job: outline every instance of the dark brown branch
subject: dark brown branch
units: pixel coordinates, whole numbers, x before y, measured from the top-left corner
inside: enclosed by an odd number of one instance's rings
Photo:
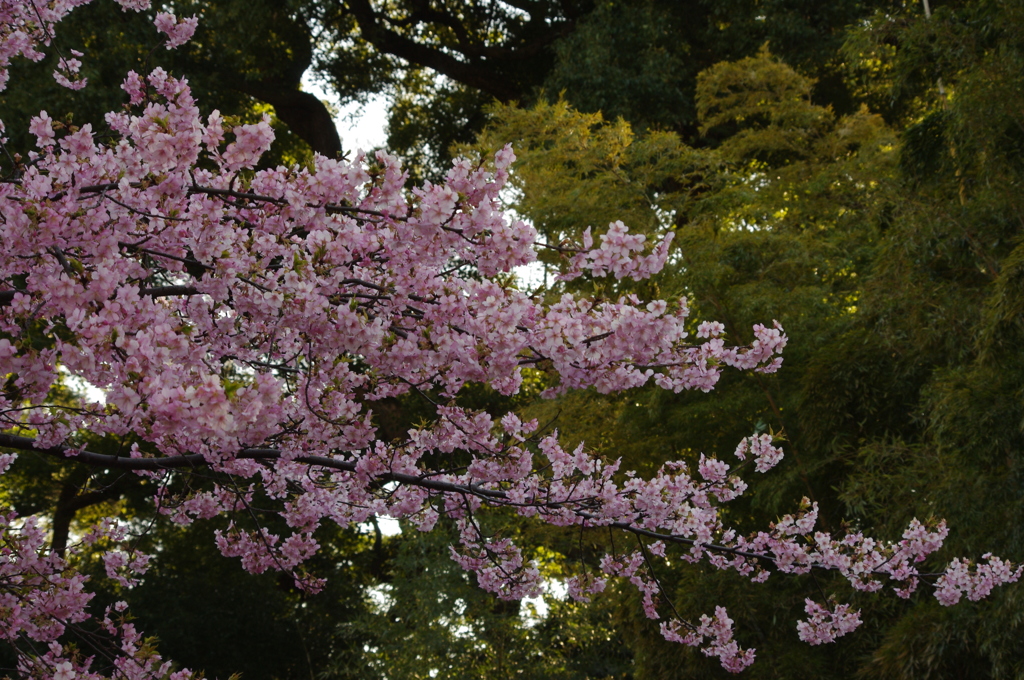
[[[155,298],[164,297],[178,297],[189,296],[199,294],[199,292],[194,286],[178,285],[171,285],[167,286],[160,286],[140,289],[139,294],[142,296],[150,296]],[[15,294],[21,291],[11,290],[0,291],[0,308],[10,305],[13,301]]]
[[[188,195],[204,195],[228,197],[287,206],[288,202],[285,198],[278,198],[246,192],[193,185],[186,190]],[[310,207],[322,207],[329,213],[348,213],[372,215],[380,217],[390,217],[400,220],[404,218],[387,214],[383,212],[370,209],[332,204],[326,204],[322,206],[315,205]],[[86,194],[104,193],[119,187],[118,183],[107,183],[95,185],[88,185],[78,189],[79,193]],[[49,197],[52,201],[60,200],[66,195],[67,191],[60,191]],[[129,185],[137,189],[144,188],[142,183],[134,182]],[[128,207],[133,212],[146,216],[143,212],[134,208]],[[151,217],[162,219],[173,219],[166,216],[152,215]],[[9,184],[19,184],[20,180],[5,182]],[[172,218],[180,221],[184,218]]]
[[[273,106],[278,117],[293,132],[310,146],[312,150],[329,158],[339,158],[342,153],[342,143],[333,119],[327,107],[313,94],[301,91],[297,87],[283,82],[271,81],[251,82],[243,79],[235,82],[234,87],[240,91]]]
[[[479,90],[505,102],[521,98],[524,94],[519,87],[508,80],[497,75],[492,67],[468,63],[441,50],[426,46],[387,28],[380,23],[376,13],[368,0],[349,0],[348,5],[359,26],[362,36],[378,50],[417,65],[428,67],[454,80]]]
[[[0,447],[40,453],[100,467],[122,469],[134,471],[160,471],[176,469],[194,469],[210,465],[202,454],[192,454],[154,458],[136,458],[78,450],[68,446],[58,446],[41,449],[35,447],[33,438],[0,433]],[[392,481],[444,492],[468,494],[487,499],[505,499],[506,493],[499,491],[491,490],[472,484],[466,485],[439,481],[402,473],[387,473],[379,476],[380,481]],[[344,472],[355,472],[357,463],[323,456],[298,456],[291,459],[296,462],[323,467]],[[248,448],[240,451],[236,458],[263,461],[277,461],[283,456],[279,450],[267,448]]]
[[[277,205],[287,205],[288,201],[283,198],[277,198],[251,193],[193,185],[189,188],[188,193],[228,197],[270,203]],[[379,211],[351,206],[342,206],[330,204],[322,206],[329,212],[368,214],[380,217],[389,217],[384,213]],[[82,188],[83,192],[92,187]]]
[[[79,493],[79,487],[71,481],[66,481],[63,486],[52,517],[52,528],[51,551],[62,557],[65,553],[70,532],[70,525],[78,511],[94,505],[119,498],[123,492],[122,485],[116,483],[102,490]]]
[[[207,271],[215,271],[216,267],[199,262],[192,258],[182,257],[142,247],[132,244],[119,241],[118,245],[123,248],[127,248],[141,252],[156,257],[173,260],[187,265],[200,268]]]
[[[440,11],[431,7],[426,2],[418,2],[415,10],[407,17],[403,19],[395,19],[385,16],[385,20],[393,26],[406,27],[413,25],[434,23],[449,27],[455,35],[460,46],[460,51],[467,54],[476,47],[462,23],[449,13]]]
[[[155,298],[164,297],[184,297],[199,294],[198,290],[195,286],[181,285],[171,285],[140,289],[139,294],[142,296],[150,296]]]

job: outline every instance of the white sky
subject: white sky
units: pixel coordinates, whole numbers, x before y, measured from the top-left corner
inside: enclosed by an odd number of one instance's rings
[[[374,97],[365,105],[354,103],[339,108],[337,97],[323,88],[321,84],[306,76],[301,83],[304,90],[313,94],[340,112],[335,121],[344,151],[368,150],[386,145],[386,127],[388,99],[382,95]]]

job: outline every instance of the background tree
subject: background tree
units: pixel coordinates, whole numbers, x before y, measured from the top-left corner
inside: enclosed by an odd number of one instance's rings
[[[485,123],[484,108],[493,101],[529,103],[564,92],[568,101],[586,112],[602,111],[610,120],[621,115],[642,130],[648,126],[680,132],[688,143],[698,143],[695,103],[696,74],[719,61],[752,56],[767,40],[774,51],[819,80],[815,97],[845,114],[857,108],[844,83],[839,49],[845,27],[865,18],[880,4],[856,1],[822,4],[797,0],[720,2],[549,0],[474,2],[404,0],[400,2],[295,0],[258,4],[221,0],[214,3],[174,3],[174,12],[203,17],[196,37],[179,55],[160,54],[160,60],[195,83],[203,106],[233,113],[252,108],[246,95],[272,107],[287,129],[312,149],[333,157],[343,149],[323,104],[299,88],[303,74],[322,80],[345,104],[382,93],[391,98],[388,146],[411,161],[414,176],[442,177],[447,170],[452,143],[469,143]],[[21,116],[34,115],[42,102],[55,117],[74,110],[81,124],[119,105],[119,65],[152,61],[154,55],[135,46],[152,44],[141,17],[96,5],[72,16],[60,39],[70,47],[91,49],[87,64],[96,92],[75,94],[74,104],[59,101],[64,94],[45,82],[54,65],[21,68],[38,74],[34,91],[50,90],[42,101],[5,100],[4,108]]]
[[[810,82],[764,51],[759,57],[719,65],[700,75],[697,104],[704,130],[722,140],[712,149],[693,149],[673,133],[634,134],[626,122],[605,123],[599,115],[578,114],[562,103],[526,109],[499,108],[481,141],[482,149],[502,138],[510,138],[519,150],[515,211],[529,217],[551,241],[577,237],[578,229],[618,212],[654,235],[671,229],[681,242],[675,266],[641,288],[688,295],[699,318],[727,318],[729,327],[742,328],[745,319],[768,314],[799,330],[802,339],[794,341],[785,374],[767,379],[748,376],[719,384],[724,399],[712,406],[685,395],[661,394],[648,390],[612,397],[577,393],[536,408],[541,418],[555,418],[570,441],[588,440],[640,469],[655,467],[667,457],[730,453],[738,432],[758,430],[785,433],[792,458],[787,481],[756,486],[750,503],[739,513],[769,521],[802,496],[821,499],[843,476],[842,459],[821,445],[820,438],[838,436],[834,429],[815,431],[816,422],[803,423],[802,390],[815,384],[808,371],[823,344],[852,323],[860,284],[857,277],[871,257],[874,206],[896,167],[895,136],[878,117],[864,111],[841,117],[810,103]],[[759,645],[771,645],[770,660],[752,673],[782,678],[809,663],[809,652],[794,646],[791,634],[761,625]],[[641,625],[632,641],[642,677],[669,677],[681,663],[699,676],[701,662],[681,661],[673,649],[650,649],[649,629]],[[803,600],[795,591],[774,591],[765,602],[726,577],[714,595],[740,591],[752,621]],[[677,606],[704,607],[709,591],[693,583],[709,574],[681,571]],[[822,678],[836,671],[831,648],[817,663]],[[834,504],[825,512],[836,525],[842,522],[846,508]],[[844,659],[845,667],[854,668],[859,649]],[[597,294],[613,296],[622,291],[606,285]],[[885,410],[862,400],[861,407]],[[885,423],[871,423],[884,432]]]
[[[1019,551],[1019,370],[1014,359],[992,349],[1013,346],[1016,293],[1008,290],[1019,234],[1018,103],[1021,13],[1002,5],[973,3],[955,8],[939,6],[930,20],[913,4],[849,32],[844,50],[854,95],[879,106],[894,128],[866,111],[842,117],[808,104],[810,84],[766,57],[716,66],[700,74],[695,107],[708,149],[697,150],[631,129],[574,113],[563,104],[526,110],[499,109],[482,148],[502,135],[519,140],[521,193],[513,205],[557,239],[570,224],[600,224],[618,210],[647,212],[636,223],[677,231],[680,265],[651,284],[687,291],[703,314],[739,320],[752,311],[777,315],[795,333],[787,371],[761,384],[741,380],[718,388],[745,408],[707,411],[671,395],[569,396],[560,403],[567,432],[640,459],[649,451],[721,451],[729,437],[715,438],[719,428],[748,427],[759,403],[761,426],[783,428],[795,458],[791,484],[755,489],[750,512],[772,518],[780,499],[838,486],[844,505],[831,504],[832,521],[892,530],[911,517],[935,512],[987,527],[1009,551]],[[772,646],[771,661],[751,672],[784,678],[808,664],[825,678],[845,667],[872,677],[1019,677],[1017,600],[1013,594],[975,610],[948,615],[926,602],[885,612],[893,623],[864,638],[823,651],[817,662],[805,651]],[[645,631],[634,639],[639,674],[669,678],[679,664],[675,650],[663,649]],[[783,600],[759,601],[743,592],[755,618],[786,609]],[[679,600],[701,600],[691,576],[680,575]],[[597,400],[618,419],[581,417]],[[571,191],[556,177],[563,172],[578,182]],[[652,146],[663,154],[634,166]],[[972,626],[966,619],[980,615],[994,625]],[[773,645],[771,630],[761,629],[762,645]],[[894,500],[903,512],[882,510]],[[969,546],[976,536],[958,535]],[[663,177],[651,171],[671,166]]]

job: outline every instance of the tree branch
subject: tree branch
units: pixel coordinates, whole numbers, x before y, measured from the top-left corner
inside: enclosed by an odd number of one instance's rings
[[[196,469],[210,464],[202,454],[192,454],[154,458],[136,458],[91,452],[66,446],[36,448],[34,438],[0,433],[0,447],[44,454],[99,467],[156,472],[177,469]],[[439,492],[478,497],[484,501],[498,505],[513,506],[524,505],[510,500],[504,491],[485,488],[477,484],[441,481],[424,476],[388,472],[375,476],[381,482],[390,482],[419,487]],[[562,502],[529,502],[532,507],[555,509],[570,508],[574,514],[582,519],[594,522],[596,526],[608,526],[640,536],[675,544],[692,546],[698,543],[695,539],[648,530],[622,521],[610,522],[594,514]],[[356,472],[357,463],[323,456],[294,456],[290,461],[345,472]],[[757,553],[713,543],[700,543],[704,550],[741,557],[773,565],[777,558],[767,553]],[[270,462],[282,459],[281,450],[269,448],[247,448],[238,452],[236,458]],[[812,568],[833,572],[838,567],[816,564]],[[874,569],[871,573],[880,576],[891,576],[888,572]],[[937,577],[940,573],[920,573],[918,577]]]
[[[270,80],[256,82],[242,79],[233,84],[237,90],[272,105],[279,119],[283,122],[315,151],[329,158],[338,158],[342,152],[341,140],[331,114],[324,104],[313,94],[301,91],[295,86],[283,82]]]
[[[61,556],[65,553],[70,532],[70,525],[78,511],[94,505],[119,498],[123,494],[122,484],[116,483],[102,490],[79,493],[80,489],[78,485],[71,481],[65,481],[52,516],[52,529],[51,550],[56,554]]]
[[[500,101],[506,102],[521,98],[524,93],[520,87],[509,80],[498,75],[493,67],[463,61],[439,49],[428,47],[387,28],[381,24],[369,0],[348,0],[348,5],[359,26],[362,36],[381,52],[393,55],[413,64],[428,67],[454,80],[479,90],[494,97]]]

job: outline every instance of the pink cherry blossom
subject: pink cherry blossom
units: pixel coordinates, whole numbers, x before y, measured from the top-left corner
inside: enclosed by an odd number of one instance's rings
[[[162,32],[168,36],[165,45],[166,49],[170,50],[183,44],[191,39],[198,25],[198,18],[194,16],[189,18],[178,21],[174,14],[168,13],[158,13],[154,21],[155,26]]]
[[[808,620],[798,622],[797,627],[800,639],[811,645],[816,645],[832,642],[857,628],[861,623],[859,612],[850,612],[850,604],[834,605],[830,608],[823,607],[810,599],[805,599],[805,611],[809,616]]]

